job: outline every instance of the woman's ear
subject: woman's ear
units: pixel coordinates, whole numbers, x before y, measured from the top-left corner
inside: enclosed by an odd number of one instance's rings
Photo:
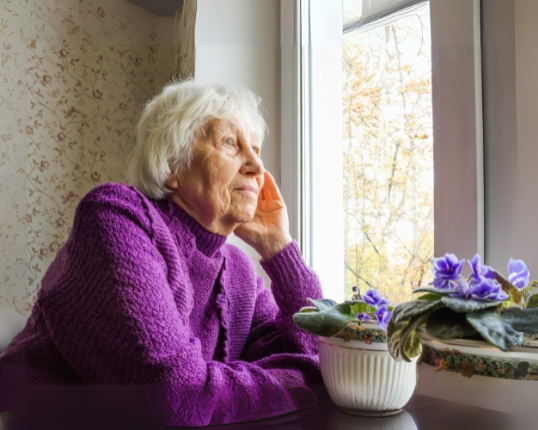
[[[168,177],[166,181],[165,180],[165,185],[169,188],[173,190],[177,189],[179,186],[178,178],[177,177],[177,173],[171,173]]]

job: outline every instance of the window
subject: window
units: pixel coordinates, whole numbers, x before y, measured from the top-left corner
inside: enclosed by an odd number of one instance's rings
[[[372,26],[366,31],[355,30],[344,34],[342,59],[343,109],[343,168],[345,297],[349,299],[356,284],[363,293],[370,288],[377,289],[394,303],[412,300],[412,290],[428,282],[434,243],[434,216],[433,149],[431,42],[429,6],[427,2],[419,9],[390,23]]]
[[[429,0],[430,8],[434,183],[434,256],[450,252],[461,258],[469,258],[479,251],[487,263],[501,269],[509,257],[525,259],[532,273],[534,229],[532,163],[536,157],[532,109],[535,98],[536,67],[532,54],[537,36],[533,19],[537,6],[532,2],[503,2],[472,0]],[[339,217],[343,219],[344,205],[338,205],[338,197],[330,196],[330,203],[323,207],[324,193],[318,193],[320,182],[327,189],[338,190],[338,166],[343,165],[342,159],[337,163],[330,159],[341,138],[343,155],[345,142],[342,133],[343,119],[333,113],[343,102],[341,61],[335,69],[326,58],[342,58],[342,20],[342,3],[323,0],[281,0],[282,79],[282,190],[288,193],[293,187],[287,178],[304,179],[304,188],[296,187],[298,193],[308,193],[312,197],[311,208],[291,220],[298,227],[310,216],[311,227],[310,262],[321,277],[324,295],[335,300],[344,299],[343,263],[343,256],[337,251],[344,248],[344,241],[334,234]],[[450,372],[437,372],[423,363],[416,393],[491,409],[512,412],[524,411],[528,404],[524,381],[506,381],[502,396],[486,381],[470,381]],[[487,142],[487,229],[484,233],[484,175],[482,107],[482,52],[484,52],[484,78]],[[292,149],[310,151],[311,173],[301,171],[299,160],[292,161],[289,154]],[[363,5],[387,3],[394,0],[343,0],[344,4],[352,2]],[[301,105],[301,90],[311,95],[308,106]],[[304,127],[310,131],[310,137],[290,134]],[[288,116],[293,106],[297,112],[308,109],[309,115]],[[325,145],[316,145],[320,128],[324,133]],[[309,28],[306,37],[300,38],[299,28]],[[325,170],[316,162],[328,158]],[[295,13],[309,6],[310,14]],[[323,218],[316,214],[320,206],[325,212]],[[342,270],[341,285],[337,275],[340,266]],[[480,25],[484,25],[484,45]],[[299,71],[307,69],[306,79]],[[298,200],[289,199],[288,207]],[[399,0],[401,4],[413,1]]]
[[[299,240],[306,260],[320,276],[325,296],[340,301],[349,297],[353,285],[378,288],[396,303],[407,300],[412,289],[430,281],[429,262],[431,257],[451,252],[462,258],[471,258],[477,251],[483,255],[484,243],[480,6],[480,0],[429,0],[429,9],[417,9],[426,3],[419,0],[344,0],[344,5],[353,4],[367,13],[361,32],[344,37],[344,29],[350,28],[343,20],[342,3],[322,0],[281,0],[281,83],[282,141],[281,152],[281,188],[289,210],[293,236]],[[353,71],[342,66],[343,58],[353,65]],[[366,126],[363,121],[369,116],[372,124]],[[342,110],[345,101],[352,109]]]

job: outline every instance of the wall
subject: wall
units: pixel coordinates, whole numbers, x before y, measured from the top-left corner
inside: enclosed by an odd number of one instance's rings
[[[535,47],[538,42],[538,28],[532,21],[538,14],[538,2],[531,0],[484,0],[485,11],[488,15],[487,36],[484,42],[485,125],[486,185],[486,253],[487,263],[504,271],[510,258],[524,259],[529,268],[532,279],[538,279],[538,256],[535,245],[538,241],[538,232],[535,213],[538,209],[538,196],[535,185],[535,172],[538,159],[538,146],[536,142],[536,126],[538,107],[538,52]]]
[[[535,247],[538,242],[538,230],[536,221],[538,210],[538,193],[536,187],[536,172],[538,161],[538,142],[536,128],[538,117],[538,27],[535,22],[538,15],[538,2],[531,0],[515,0],[516,80],[517,148],[516,182],[515,186],[517,199],[513,208],[516,214],[514,219],[515,231],[515,246],[511,249],[510,256],[522,259],[528,263],[532,279],[538,279],[538,254]]]
[[[266,117],[270,132],[269,138],[262,145],[262,158],[265,168],[272,173],[279,185],[280,182],[280,0],[198,0],[198,5],[195,40],[196,48],[196,58],[195,73],[196,79],[201,81],[237,84],[245,86],[260,96],[267,113]],[[228,241],[240,247],[256,262],[260,259],[259,254],[232,234]],[[269,281],[260,265],[257,265],[258,274],[264,277],[267,287]]]
[[[126,1],[82,0],[30,0],[23,2],[5,0],[3,6],[0,34],[1,38],[0,100],[0,196],[4,203],[0,208],[0,308],[11,308],[24,315],[29,315],[43,275],[67,237],[77,203],[88,190],[101,183],[122,180],[123,167],[134,141],[133,130],[140,107],[159,90],[172,74],[174,65],[173,18],[159,18]],[[197,79],[246,85],[264,99],[270,134],[262,149],[262,157],[266,167],[280,183],[280,10],[279,0],[199,0],[196,33]],[[260,259],[255,251],[233,236],[229,240],[240,246],[256,261]],[[259,263],[256,270],[269,282]]]
[[[449,252],[463,258],[470,258],[478,252],[483,255],[483,202],[482,115],[481,73],[480,66],[480,0],[430,0],[432,63],[433,136],[434,166],[434,255],[439,256]]]
[[[88,190],[103,182],[122,180],[122,170],[133,143],[133,129],[140,107],[157,92],[170,77],[174,67],[173,18],[159,18],[124,0],[35,0],[17,1],[3,0],[0,23],[0,138],[0,308],[11,308],[26,316],[30,313],[42,276],[67,237],[77,203]]]
[[[487,263],[504,271],[510,257],[517,257],[515,216],[517,209],[517,173],[518,157],[516,94],[516,41],[514,0],[486,0],[482,6],[483,24],[483,61],[484,115],[485,177],[486,259]]]

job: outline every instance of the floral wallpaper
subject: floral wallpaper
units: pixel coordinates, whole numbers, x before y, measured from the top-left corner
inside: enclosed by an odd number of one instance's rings
[[[77,203],[93,186],[110,181],[121,182],[124,166],[134,142],[133,132],[139,110],[173,75],[175,50],[173,44],[174,19],[157,17],[124,0],[3,0],[0,11],[0,307],[10,308],[29,316],[45,271],[68,236]]]

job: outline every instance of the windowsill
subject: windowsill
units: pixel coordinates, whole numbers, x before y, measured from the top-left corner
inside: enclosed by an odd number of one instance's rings
[[[426,396],[458,403],[502,412],[520,414],[527,413],[535,408],[535,394],[538,387],[538,381],[512,380],[475,375],[470,378],[464,377],[460,374],[448,371],[437,372],[430,366],[424,363],[419,365],[419,376],[415,394]]]

